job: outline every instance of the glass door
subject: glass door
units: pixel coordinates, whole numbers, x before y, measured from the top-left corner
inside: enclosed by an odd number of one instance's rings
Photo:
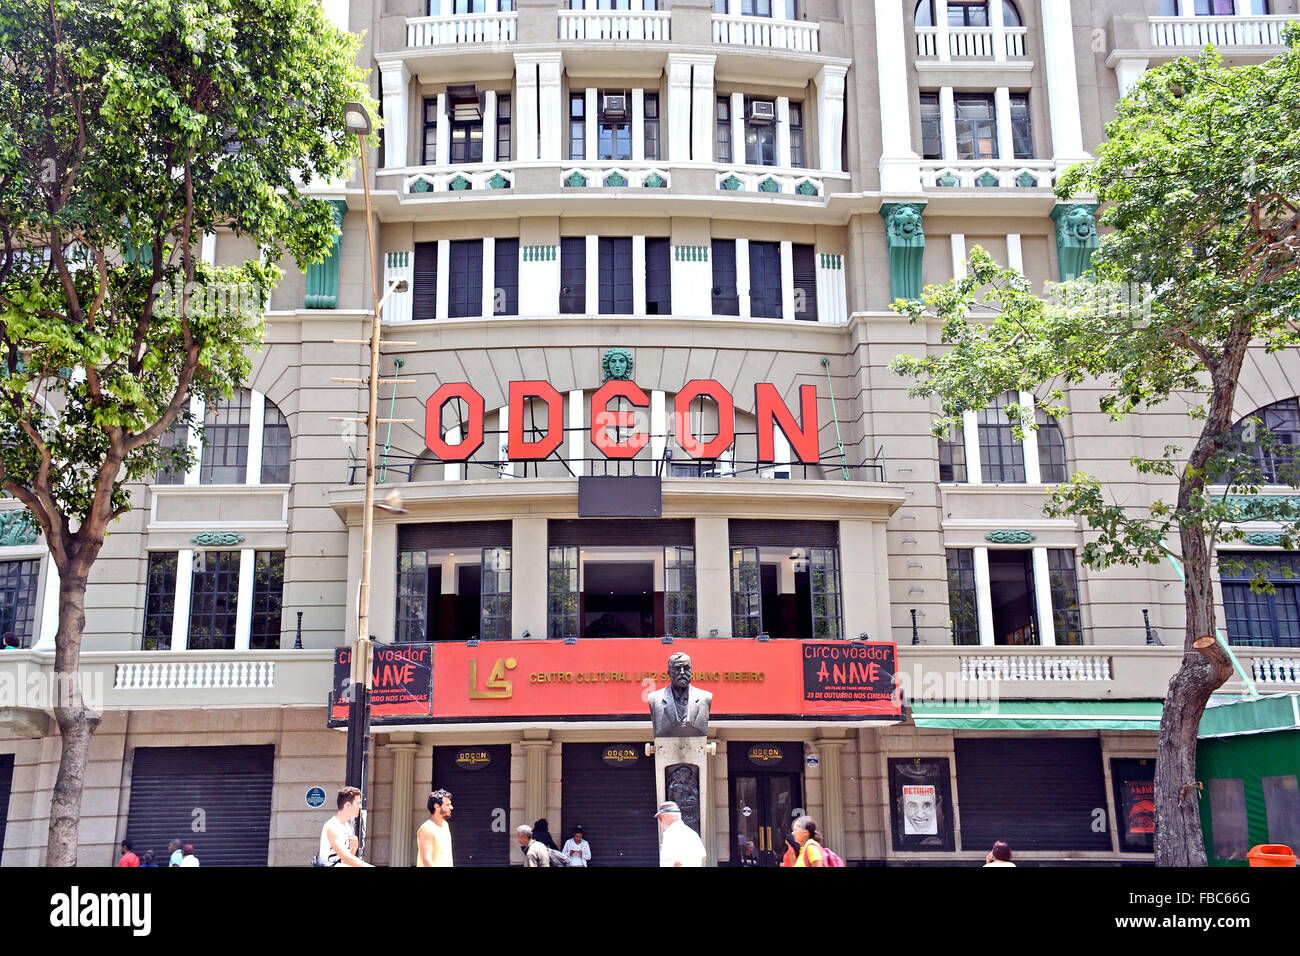
[[[784,835],[791,830],[794,818],[802,813],[800,775],[788,772],[758,773],[733,775],[732,824],[732,865],[774,867],[780,865],[786,849]]]

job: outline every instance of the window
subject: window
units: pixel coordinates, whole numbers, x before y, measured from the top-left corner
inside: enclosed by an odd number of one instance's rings
[[[659,97],[657,93],[648,93],[644,93],[643,107],[644,145],[644,158],[648,161],[656,161],[660,159],[660,132]]]
[[[142,650],[165,650],[170,648],[173,629],[177,568],[177,551],[151,552],[148,558],[147,585]]]
[[[965,27],[988,26],[992,24],[992,16],[988,2],[967,2],[967,0],[949,0],[947,7],[947,18],[949,27]],[[933,8],[933,0],[922,0],[915,8],[914,25],[918,27],[933,27],[936,23]],[[1018,9],[1010,0],[1003,0],[1002,5],[1004,26],[1018,27],[1023,25]]]
[[[837,537],[834,522],[733,519],[729,521],[729,539],[731,543],[731,588],[733,637],[754,637],[763,632],[775,638],[834,640],[844,637]]]
[[[432,165],[437,163],[437,120],[438,116],[437,103],[437,97],[424,99],[423,132],[422,163],[426,165]]]
[[[948,580],[948,592],[950,625],[953,645],[976,645],[980,644],[973,557],[973,549],[946,549]]]
[[[1009,96],[1010,104],[1010,117],[1013,148],[1013,157],[1017,159],[1028,159],[1033,157],[1033,147],[1030,115],[1029,110],[1028,93],[1011,92]]]
[[[548,623],[547,638],[555,640],[579,637],[578,624],[580,600],[578,546],[553,546],[548,548]]]
[[[665,582],[664,586],[666,635],[675,638],[693,638],[697,636],[697,615],[695,561],[694,546],[665,546],[664,552]]]
[[[485,548],[482,552],[481,577],[481,622],[480,637],[484,640],[508,640],[511,636],[511,553],[509,548]]]
[[[284,576],[284,551],[256,551],[254,558],[254,580],[252,592],[253,607],[250,634],[250,647],[260,649],[279,649],[281,645],[282,603]]]
[[[939,439],[939,481],[944,482],[964,482],[968,481],[965,457],[964,430],[960,428],[952,428],[946,437]]]
[[[1047,549],[1049,585],[1053,618],[1054,639],[1057,645],[1083,645],[1081,618],[1074,553],[1068,549]]]
[[[245,482],[249,435],[249,421],[251,406],[251,393],[245,388],[228,399],[222,399],[207,408],[204,425],[205,439],[200,468],[200,484],[241,484]]]
[[[632,238],[609,238],[601,237],[598,242],[599,258],[599,311],[603,314],[631,314],[633,310],[633,291]]]
[[[776,124],[774,119],[770,120],[761,118],[754,119],[752,106],[756,102],[771,102],[757,98],[746,97],[744,101],[745,107],[745,162],[749,165],[777,166],[776,143]]]
[[[1018,403],[1018,396],[1012,392],[1006,392],[996,398],[992,406],[980,411],[977,417],[982,479],[986,483],[1022,483],[1026,481],[1022,442],[1014,437],[1012,424],[1006,413],[1007,405]]]
[[[750,286],[750,311],[752,317],[782,318],[782,289],[780,243],[751,241],[747,244],[749,248]]]
[[[1300,444],[1300,399],[1293,397],[1258,409],[1234,424],[1232,432],[1240,446],[1240,451],[1249,458],[1259,473],[1258,477],[1261,483],[1295,485],[1300,477],[1297,473],[1297,448]]]
[[[718,163],[728,163],[732,162],[731,136],[732,136],[730,100],[729,96],[718,96],[716,110],[716,154]]]
[[[938,92],[921,92],[920,97],[920,111],[922,138],[922,154],[924,159],[942,159],[942,132],[939,96]]]
[[[504,163],[512,160],[511,118],[511,97],[507,94],[499,94],[497,98],[496,137],[496,161]]]
[[[486,0],[453,0],[453,15],[464,15],[485,12],[485,8]],[[432,13],[429,15],[436,15],[436,13]]]
[[[425,622],[428,618],[428,553],[424,550],[403,550],[398,553],[397,580],[397,604],[395,624],[395,641],[400,642],[417,642],[426,640]]]
[[[569,160],[582,161],[586,159],[585,119],[585,93],[571,93],[569,100]]]
[[[736,240],[713,240],[711,250],[713,283],[712,292],[713,315],[739,315],[739,297],[737,285]]]
[[[458,240],[449,242],[449,292],[448,315],[452,318],[458,318],[478,316],[482,315],[483,253],[483,240]]]
[[[495,240],[494,271],[494,314],[507,315],[518,315],[518,282],[519,240],[516,238],[500,239]]]
[[[630,161],[632,157],[631,132],[632,112],[630,90],[602,90],[598,93],[600,108],[598,130],[597,157],[603,161]],[[606,105],[611,97],[621,98],[623,109],[616,112],[612,107],[607,111]]]
[[[480,163],[483,159],[483,148],[484,126],[482,116],[475,120],[457,120],[453,119],[449,121],[450,144],[450,160],[451,164]]]
[[[994,100],[992,94],[966,93],[954,94],[956,140],[958,159],[965,160],[997,159],[998,154],[998,140]]]
[[[179,421],[175,421],[163,434],[160,439],[160,444],[163,451],[163,457],[155,476],[155,483],[161,485],[179,485],[184,484],[185,472],[182,468],[173,467],[170,455],[173,449],[182,448],[188,444],[188,427]]]
[[[1039,457],[1040,479],[1043,483],[1061,483],[1069,480],[1065,444],[1060,428],[1055,419],[1047,415],[1040,409],[1035,409],[1035,416],[1037,425],[1036,438]]]
[[[40,559],[28,559],[15,561],[0,561],[0,634],[11,632],[18,638],[20,647],[32,647]]]
[[[645,241],[646,276],[646,315],[668,315],[672,314],[671,288],[670,238],[647,237]]]
[[[274,404],[267,399],[264,403],[263,444],[261,474],[261,484],[288,484],[290,477],[291,447],[290,431],[285,417]]]
[[[794,319],[817,322],[819,317],[818,310],[816,274],[816,258],[814,246],[805,244],[792,244],[793,273]]]
[[[1290,552],[1220,552],[1218,556],[1225,614],[1229,643],[1235,645],[1282,647],[1300,647],[1300,555]],[[1273,586],[1273,593],[1258,592],[1251,589],[1251,582],[1258,574]]]
[[[235,641],[239,584],[240,556],[239,551],[195,551],[193,562],[188,648],[193,649],[233,649]]]
[[[190,594],[187,647],[191,649],[235,649],[240,610],[239,603],[241,551],[197,551],[193,552],[190,572]],[[284,551],[254,551],[252,564],[251,601],[247,611],[249,626],[249,647],[261,649],[278,649],[281,643]],[[142,650],[166,650],[171,649],[178,580],[178,551],[149,553]]]
[[[438,268],[438,242],[416,242],[414,246],[412,278],[412,320],[433,320],[437,318]]]
[[[586,237],[561,237],[561,283],[559,309],[560,314],[582,314],[586,312]]]
[[[799,168],[805,168],[804,132],[803,127],[803,111],[801,102],[790,102],[788,106],[788,121],[791,158],[790,162],[792,167]]]

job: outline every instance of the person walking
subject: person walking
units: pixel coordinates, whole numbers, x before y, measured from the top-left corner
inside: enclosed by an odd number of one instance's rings
[[[332,866],[343,865],[357,867],[369,867],[374,866],[357,857],[359,843],[351,823],[361,812],[361,792],[358,787],[346,786],[339,789],[336,802],[338,811],[323,824],[315,865]],[[184,851],[192,852],[192,848],[185,846]],[[183,858],[181,865],[186,865]]]
[[[151,849],[146,850],[140,863],[141,868],[150,867],[156,869],[159,865],[156,860],[155,852]]]
[[[784,838],[786,846],[785,852],[780,865],[783,869],[793,867],[799,851],[800,846],[794,837],[792,832],[786,832]]]
[[[200,862],[195,854],[195,850],[193,844],[185,844],[182,848],[183,857],[179,865],[182,867],[200,867]]]
[[[532,825],[533,834],[533,838],[549,849],[556,850],[560,850],[549,831],[549,826],[547,818],[541,818]]]
[[[584,838],[584,830],[582,826],[576,826],[573,834],[566,842],[562,851],[570,860],[570,865],[576,867],[587,867],[591,859],[591,852],[590,845]]]
[[[169,861],[168,867],[176,867],[180,866],[183,858],[182,843],[179,839],[172,838],[168,843]]]
[[[120,845],[122,853],[117,865],[119,867],[140,867],[140,861],[138,857],[132,850],[132,842],[124,839]]]
[[[535,833],[532,827],[523,824],[517,828],[517,841],[524,851],[525,867],[550,867],[550,858],[548,848],[535,839]]]
[[[809,816],[805,815],[798,818],[793,825],[793,835],[800,848],[793,867],[825,867],[825,861],[824,854],[815,820]]]
[[[1012,860],[1012,854],[1008,844],[1000,840],[995,842],[991,850],[986,856],[984,867],[1014,867],[1017,865]]]
[[[698,834],[682,821],[680,807],[676,802],[668,801],[660,804],[655,814],[663,830],[662,841],[660,849],[660,867],[704,867],[707,857],[706,849]]]
[[[447,822],[452,812],[452,794],[444,789],[437,789],[430,794],[427,803],[429,818],[417,831],[417,867],[453,867],[453,856],[450,829]]]

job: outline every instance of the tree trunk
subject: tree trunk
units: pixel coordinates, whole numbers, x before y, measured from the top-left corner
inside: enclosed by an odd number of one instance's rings
[[[62,740],[62,752],[51,804],[46,863],[50,866],[76,866],[77,860],[81,804],[91,737],[100,720],[99,709],[89,709],[82,691],[79,658],[85,622],[84,604],[86,577],[80,574],[60,578],[59,623],[56,636],[54,709]]]

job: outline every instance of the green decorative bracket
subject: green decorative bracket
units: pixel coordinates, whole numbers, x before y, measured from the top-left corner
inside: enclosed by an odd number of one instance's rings
[[[495,173],[486,183],[488,189],[499,189],[511,187],[510,181],[505,176],[499,173]]]
[[[925,242],[922,214],[926,204],[922,202],[905,203],[883,203],[879,212],[885,221],[886,235],[890,266],[890,282],[891,296],[895,299],[919,300],[921,296],[923,263]]]
[[[664,188],[668,185],[666,179],[657,172],[653,172],[644,179],[644,186],[651,188]]]
[[[1241,521],[1264,520],[1288,520],[1300,516],[1300,496],[1252,495],[1225,496],[1224,503],[1238,512],[1233,520]]]
[[[758,184],[758,191],[769,193],[773,193],[780,192],[780,184],[771,177],[767,177]]]
[[[38,534],[38,529],[30,513],[23,509],[0,511],[0,547],[33,545],[37,542]]]
[[[1257,532],[1255,533],[1247,534],[1244,539],[1247,543],[1257,546],[1281,547],[1289,536],[1283,534],[1279,532]]]
[[[1096,226],[1095,211],[1098,207],[1096,203],[1060,203],[1054,207],[1050,215],[1056,226],[1059,271],[1062,281],[1078,278],[1091,268],[1092,253],[1098,248],[1099,242]]]
[[[805,179],[797,185],[795,192],[801,195],[817,195],[817,190],[816,184],[810,180]]]
[[[203,532],[192,537],[190,542],[200,547],[229,547],[241,544],[246,540],[243,535],[233,532]]]
[[[976,181],[975,186],[985,188],[998,186],[997,177],[991,172],[986,170]]]
[[[448,183],[448,188],[453,191],[472,190],[472,183],[467,178],[459,174]]]
[[[946,171],[942,177],[937,180],[937,184],[942,187],[953,187],[958,185],[958,181],[951,171]]]
[[[609,174],[604,180],[603,185],[607,187],[622,187],[628,185],[628,180],[620,173],[616,171]]]
[[[709,247],[705,246],[674,246],[674,257],[676,261],[695,262],[708,262]]]
[[[409,191],[415,193],[424,193],[429,191],[433,188],[431,182],[425,178],[420,178],[413,183]]]
[[[1028,531],[1009,529],[999,529],[986,534],[985,539],[991,543],[998,544],[1025,544],[1036,540],[1036,535]]]
[[[735,175],[730,175],[720,183],[720,187],[724,190],[733,191],[740,190],[742,183]]]
[[[338,309],[342,229],[343,217],[347,210],[346,200],[335,200],[331,203],[336,232],[330,253],[325,259],[318,263],[308,265],[306,272],[306,291],[304,305],[306,309]]]
[[[571,187],[583,187],[587,186],[588,181],[586,177],[582,176],[579,172],[575,171],[564,181],[564,185]]]
[[[553,245],[535,245],[522,247],[522,261],[527,262],[552,261],[556,261],[557,246]]]
[[[1025,171],[1020,174],[1016,180],[1017,187],[1030,188],[1038,185],[1037,180],[1032,173]]]

